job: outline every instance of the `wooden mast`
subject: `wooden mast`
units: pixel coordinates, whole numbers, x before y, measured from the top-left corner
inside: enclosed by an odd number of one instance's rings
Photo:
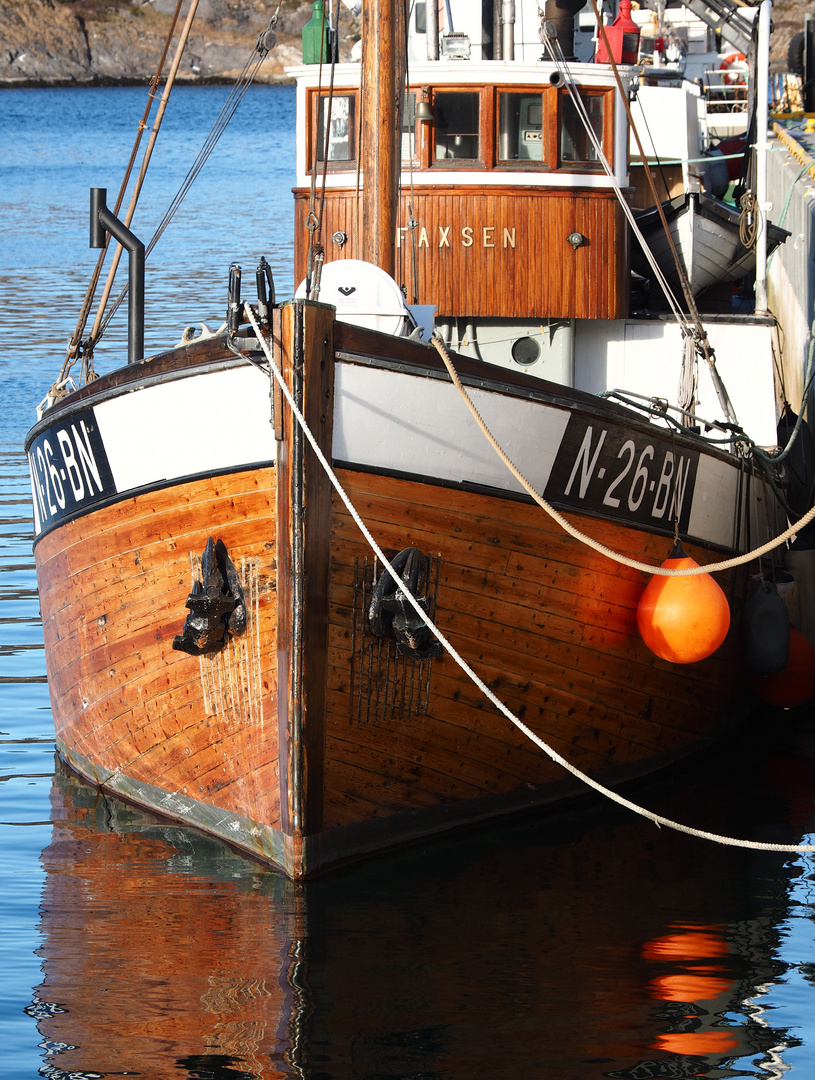
[[[364,185],[361,250],[363,259],[374,263],[394,277],[396,266],[395,240],[397,224],[397,201],[401,160],[400,147],[401,109],[404,91],[405,31],[403,0],[366,0],[363,6],[363,82],[361,118],[362,139],[361,156]]]

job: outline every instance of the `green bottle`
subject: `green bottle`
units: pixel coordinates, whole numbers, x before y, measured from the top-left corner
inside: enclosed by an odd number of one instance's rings
[[[303,59],[303,64],[314,64],[330,62],[329,27],[324,15],[324,0],[313,0],[313,11],[311,20],[302,29]]]

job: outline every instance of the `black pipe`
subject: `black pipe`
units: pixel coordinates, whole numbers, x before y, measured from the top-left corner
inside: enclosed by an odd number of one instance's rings
[[[258,300],[258,314],[261,327],[267,329],[270,324],[270,309],[274,308],[276,304],[275,287],[272,269],[265,257],[261,256],[256,272],[256,281]]]
[[[556,27],[557,32],[556,36],[567,61],[574,61],[574,20],[576,15],[585,5],[586,0],[546,0],[545,9],[545,19]]]
[[[128,364],[139,362],[144,356],[145,261],[145,245],[106,207],[106,188],[91,188],[90,193],[90,248],[102,248],[105,244],[106,231],[129,252],[128,306]]]
[[[494,0],[482,0],[482,59],[487,60],[492,60],[495,58],[494,53],[494,23],[495,19],[494,6]]]

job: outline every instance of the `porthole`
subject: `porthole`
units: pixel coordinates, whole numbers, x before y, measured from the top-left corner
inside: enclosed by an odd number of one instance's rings
[[[534,364],[539,358],[541,353],[541,349],[538,341],[531,337],[526,336],[516,339],[512,345],[511,352],[513,360],[518,364],[525,367]]]

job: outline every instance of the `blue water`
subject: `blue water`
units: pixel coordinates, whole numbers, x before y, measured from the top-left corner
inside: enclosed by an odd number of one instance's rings
[[[0,92],[0,360],[4,404],[0,415],[0,1076],[297,1077],[324,1080],[682,1077],[815,1077],[815,865],[812,859],[720,848],[659,829],[599,802],[396,853],[298,889],[215,843],[102,797],[55,763],[31,545],[30,491],[21,446],[36,406],[57,375],[95,256],[88,246],[88,188],[106,185],[111,205],[145,99],[142,90],[108,89]],[[252,270],[263,253],[273,265],[280,295],[291,293],[294,94],[289,87],[252,89],[147,268],[147,350],[174,343],[187,323],[223,321],[230,261]],[[759,839],[791,841],[815,837],[815,714],[766,713],[731,746],[636,793],[649,807],[698,826]],[[133,231],[148,240],[194,158],[229,90],[181,87],[171,103]],[[120,363],[126,332],[122,310],[95,354],[98,371]]]

